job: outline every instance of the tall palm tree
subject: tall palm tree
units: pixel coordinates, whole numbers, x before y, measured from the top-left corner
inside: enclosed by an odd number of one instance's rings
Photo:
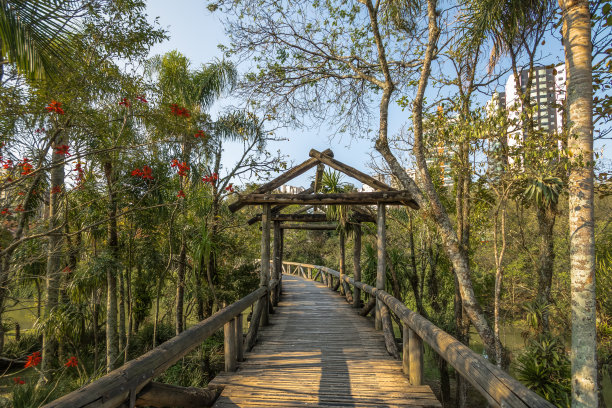
[[[558,0],[563,18],[563,35],[567,76],[567,113],[569,125],[568,153],[572,159],[569,174],[569,213],[572,331],[571,361],[572,369],[572,407],[598,407],[596,323],[594,211],[593,140],[593,99],[591,17],[588,0]]]
[[[205,113],[216,100],[224,93],[232,89],[236,82],[237,73],[233,65],[225,60],[202,66],[200,69],[192,70],[188,59],[177,51],[173,50],[162,56],[156,56],[150,61],[149,72],[156,77],[159,85],[162,100],[180,105],[192,112]],[[183,231],[179,253],[181,260],[178,265],[177,276],[177,282],[175,326],[177,335],[184,330],[184,292],[186,267],[184,260],[186,256],[188,240]],[[181,160],[189,165],[193,140],[193,132],[185,131],[181,136]],[[201,248],[205,241],[205,247],[210,248],[212,243],[208,238],[214,239],[216,232],[216,225],[214,222],[210,229],[205,228],[201,231],[208,231],[209,235],[201,236],[202,243],[194,245]],[[206,270],[210,285],[212,290],[212,283],[210,277],[214,275],[215,265],[215,256],[208,251]],[[218,209],[218,197],[212,203],[213,221]],[[201,308],[202,302],[199,289],[196,291],[199,309]],[[187,177],[181,175],[181,187],[188,182]],[[197,314],[203,314],[200,309]]]
[[[64,63],[70,59],[73,48],[69,40],[69,34],[76,29],[75,18],[84,10],[82,1],[68,0],[0,0],[0,82],[2,79],[4,63],[14,63],[19,71],[31,79],[43,79],[57,72],[58,64]]]

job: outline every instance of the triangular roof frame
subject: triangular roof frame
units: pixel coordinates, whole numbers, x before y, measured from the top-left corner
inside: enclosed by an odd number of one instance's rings
[[[229,209],[234,213],[246,205],[277,204],[273,209],[272,213],[279,213],[282,208],[288,205],[298,204],[309,205],[334,205],[338,204],[357,205],[385,203],[395,205],[405,205],[414,209],[419,209],[418,205],[410,193],[406,190],[397,190],[386,184],[360,171],[333,158],[333,153],[330,149],[320,152],[312,148],[309,154],[311,158],[288,170],[271,181],[261,186],[249,194],[241,195],[238,200],[230,205]],[[375,189],[375,192],[340,193],[325,194],[317,193],[314,186],[298,194],[273,194],[272,191],[316,166],[319,166],[314,184],[320,184],[319,175],[322,171],[322,165],[326,165]]]

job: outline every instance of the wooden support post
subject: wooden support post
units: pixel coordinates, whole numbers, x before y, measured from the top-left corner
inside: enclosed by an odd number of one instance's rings
[[[262,229],[261,252],[260,286],[268,287],[270,278],[270,215],[271,217],[270,208],[270,204],[263,204],[262,221]],[[269,324],[269,297],[268,295],[261,298],[260,300],[263,304],[261,319],[261,324],[264,326]]]
[[[339,236],[340,255],[339,264],[339,271],[340,289],[340,293],[343,297],[345,294],[345,287],[343,279],[345,272],[345,235],[343,231],[340,231]]]
[[[411,384],[416,386],[418,385],[422,385],[423,375],[423,349],[422,340],[413,330],[409,329],[409,359],[410,381]]]
[[[409,375],[409,332],[410,330],[407,324],[403,323],[402,340],[402,367],[404,375]]]
[[[312,268],[309,267],[307,268],[308,272],[308,279],[311,279],[312,281]]]
[[[361,259],[361,225],[357,223],[354,227],[354,249],[353,253],[354,273],[354,282],[361,282],[361,267],[360,263]],[[353,306],[357,308],[361,307],[361,290],[355,285],[353,296]]]
[[[280,221],[274,221],[273,252],[273,260],[272,279],[275,280],[280,281],[281,277],[282,260],[281,259],[281,225]],[[272,292],[272,304],[275,308],[278,304],[279,300],[278,296],[280,295],[276,287]]]
[[[284,271],[283,261],[284,243],[284,232],[281,228],[280,233],[280,249],[279,262],[281,266],[282,267]],[[283,280],[282,273],[281,273],[279,277],[279,281],[277,287],[278,298],[280,302],[280,300],[282,293],[282,278]]]
[[[236,354],[236,361],[240,362],[244,361],[244,349],[243,326],[243,316],[241,312],[236,318],[235,330]]]
[[[386,258],[386,242],[385,211],[385,204],[379,203],[377,207],[377,265],[376,288],[380,290],[385,290],[385,280],[386,266],[385,262]],[[378,299],[376,303],[375,326],[377,330],[382,330],[382,324],[380,316],[380,309],[382,302]]]
[[[224,346],[225,368],[225,372],[232,372],[236,370],[236,354],[237,356],[236,347],[236,319],[234,318],[224,325]]]
[[[396,359],[399,359],[399,354],[395,340],[393,326],[390,314],[389,309],[384,303],[380,302],[380,315],[382,326],[385,342],[386,349],[389,354]]]

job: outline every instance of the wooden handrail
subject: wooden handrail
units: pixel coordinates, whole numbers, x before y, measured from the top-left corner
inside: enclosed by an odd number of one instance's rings
[[[260,287],[248,295],[188,329],[145,354],[137,358],[86,386],[64,396],[44,406],[46,408],[72,408],[89,406],[102,407],[118,407],[128,400],[133,407],[137,395],[152,379],[161,374],[168,368],[197,347],[204,341],[225,325],[234,319],[255,302],[269,294],[269,289],[265,287]]]
[[[494,365],[453,337],[417,313],[409,309],[400,301],[385,291],[360,282],[356,282],[347,275],[342,275],[343,281],[374,296],[384,303],[413,333],[411,337],[415,334],[426,343],[479,391],[487,400],[490,405],[497,407],[508,407],[525,408],[529,407],[544,408],[554,408],[553,404],[547,401],[512,377],[506,372]],[[291,262],[283,262],[283,264],[315,269],[328,275],[327,282],[329,288],[330,276],[341,279],[340,272],[324,266]],[[420,353],[420,347],[414,347],[414,353]],[[410,360],[418,361],[418,357],[411,356]]]

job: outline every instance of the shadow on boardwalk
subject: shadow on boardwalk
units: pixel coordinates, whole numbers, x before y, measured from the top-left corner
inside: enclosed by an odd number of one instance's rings
[[[394,360],[386,353],[382,333],[374,330],[370,321],[357,315],[356,311],[339,296],[331,292],[324,285],[285,274],[283,278],[283,298],[271,319],[271,325],[262,330],[256,347],[246,355],[246,362],[240,363],[238,372],[221,374],[210,383],[226,387],[214,406],[219,408],[238,407],[284,407],[441,407],[428,386],[411,386],[403,375],[400,362]]]

